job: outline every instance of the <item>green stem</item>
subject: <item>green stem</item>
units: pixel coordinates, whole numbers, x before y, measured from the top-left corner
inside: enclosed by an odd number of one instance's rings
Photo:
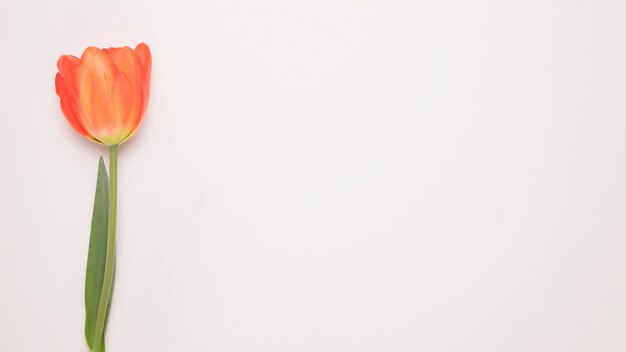
[[[112,292],[112,288],[115,265],[116,218],[117,200],[117,171],[118,149],[119,145],[112,145],[109,150],[110,154],[109,169],[109,207],[107,243],[106,251],[105,268],[101,295],[97,313],[94,342],[95,352],[102,352],[104,349],[104,333],[108,306]]]

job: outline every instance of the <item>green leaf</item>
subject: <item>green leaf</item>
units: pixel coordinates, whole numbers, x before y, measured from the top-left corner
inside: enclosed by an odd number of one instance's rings
[[[105,267],[107,243],[108,221],[109,189],[109,182],[107,172],[103,158],[101,156],[99,160],[97,182],[93,210],[86,275],[85,288],[85,306],[86,310],[85,329],[85,335],[86,341],[91,351],[95,350],[94,345],[96,330],[96,322],[99,303],[101,298]],[[104,351],[104,338],[102,344],[99,350]]]

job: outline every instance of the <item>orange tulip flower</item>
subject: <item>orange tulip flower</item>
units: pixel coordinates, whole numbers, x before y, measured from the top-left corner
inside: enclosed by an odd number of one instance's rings
[[[141,43],[134,50],[128,47],[101,49],[89,47],[84,51],[80,59],[71,55],[62,55],[57,63],[58,69],[55,80],[56,92],[60,98],[61,109],[71,126],[80,134],[93,141],[107,145],[117,145],[129,139],[139,127],[147,107],[150,87],[151,67],[151,54],[147,44]]]
[[[62,55],[57,63],[58,69],[55,79],[56,92],[60,99],[61,108],[70,125],[80,134],[93,141],[108,146],[110,162],[108,175],[101,156],[98,167],[98,174],[92,219],[85,285],[85,338],[90,351],[105,352],[105,335],[107,319],[113,290],[113,280],[115,269],[118,155],[119,145],[130,138],[136,131],[141,123],[146,110],[149,97],[151,70],[152,63],[150,50],[146,44],[140,43],[134,50],[128,47],[101,49],[89,47],[84,51],[80,59],[70,55]]]

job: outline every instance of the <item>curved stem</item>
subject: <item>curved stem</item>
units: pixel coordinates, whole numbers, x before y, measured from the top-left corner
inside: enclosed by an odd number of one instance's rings
[[[95,331],[94,346],[95,352],[100,352],[104,351],[104,333],[108,306],[112,292],[112,287],[115,264],[116,217],[117,201],[117,169],[118,149],[119,145],[110,145],[109,178],[109,194],[108,227],[105,266],[102,290],[97,314]]]

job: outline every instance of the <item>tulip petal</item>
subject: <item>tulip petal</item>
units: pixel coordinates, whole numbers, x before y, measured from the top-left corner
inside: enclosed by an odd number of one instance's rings
[[[80,63],[80,59],[72,55],[62,55],[57,62],[58,69],[62,76],[71,81],[74,79],[75,71],[77,67]]]
[[[141,43],[136,46],[135,51],[140,61],[143,68],[148,68],[148,74],[151,67],[151,53],[149,48],[145,43]]]
[[[99,142],[91,136],[81,123],[81,117],[76,107],[76,95],[72,85],[75,75],[76,68],[80,63],[80,59],[72,55],[62,55],[57,62],[57,66],[59,70],[55,78],[56,91],[61,100],[61,108],[66,118],[72,127],[80,134],[88,138],[97,142]]]
[[[111,59],[124,76],[129,80],[131,93],[129,94],[130,100],[129,110],[124,121],[122,130],[126,133],[125,137],[134,131],[138,126],[143,114],[143,100],[141,75],[142,73],[142,67],[139,59],[135,52],[128,47],[103,49],[103,50]]]
[[[74,110],[65,80],[61,73],[57,73],[55,79],[56,92],[60,99],[60,103],[62,111],[67,120],[75,131],[84,136],[93,140],[90,136],[80,123],[76,113]]]
[[[141,112],[137,119],[128,118],[126,125],[131,132],[124,138],[123,142],[131,138],[138,129],[142,122],[145,113],[147,109],[150,91],[151,70],[152,62],[151,55],[149,47],[143,42],[136,46],[134,51],[139,61],[141,66],[140,85],[141,89],[142,105],[140,110]]]
[[[142,83],[142,89],[144,96],[144,102],[143,111],[145,112],[147,105],[150,92],[151,69],[152,63],[151,53],[149,47],[144,43],[140,43],[135,49],[135,53],[136,53],[141,63],[142,69],[142,75],[141,79]]]
[[[130,106],[130,84],[127,79],[118,69],[106,53],[94,47],[88,47],[82,55],[80,64],[76,69],[75,85],[80,109],[80,113],[83,118],[83,125],[93,136],[106,144],[117,144],[121,140],[116,140],[121,133],[122,126]]]

